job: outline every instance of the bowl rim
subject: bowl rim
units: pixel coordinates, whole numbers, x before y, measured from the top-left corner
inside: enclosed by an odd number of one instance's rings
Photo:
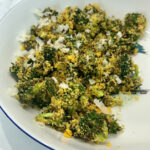
[[[3,106],[0,102],[0,110],[2,110],[2,111],[6,116],[14,125],[15,126],[20,130],[22,131],[20,132],[22,132],[33,140],[35,141],[44,147],[50,149],[51,150],[55,150],[55,149],[47,144],[46,144],[43,142],[37,139],[36,136],[34,136],[30,134],[29,133],[29,132],[24,129],[19,125],[15,122],[17,121],[15,121],[11,118],[9,113],[8,112]],[[0,24],[5,21],[5,20],[8,16],[9,14],[10,16],[11,12],[14,12],[12,11],[16,8],[26,0],[21,0],[18,2],[5,13],[0,19]]]
[[[31,135],[26,131],[23,129],[12,119],[11,118],[4,109],[0,106],[0,110],[2,110],[2,111],[5,115],[11,122],[13,124],[26,135],[31,138],[31,139],[35,141],[41,145],[51,150],[55,150],[55,149],[45,144],[37,139]]]
[[[26,135],[31,138],[31,139],[35,141],[41,145],[51,150],[55,150],[55,149],[51,147],[46,144],[45,144],[37,139],[26,131],[19,126],[8,114],[4,109],[0,103],[0,110],[2,110],[2,111],[5,115],[11,122],[13,124],[21,131]],[[7,11],[2,17],[1,19],[0,17],[0,25],[4,20],[5,22],[5,18],[17,7],[25,0],[21,0],[18,2]]]

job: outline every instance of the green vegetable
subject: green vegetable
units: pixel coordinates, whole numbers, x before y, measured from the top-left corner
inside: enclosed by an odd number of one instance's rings
[[[135,72],[133,76],[133,78],[137,78],[139,74],[138,66],[137,65],[133,66],[135,67],[135,71],[134,69]]]
[[[34,38],[32,40],[32,36],[30,39],[24,42],[23,43],[25,50],[30,51],[31,49],[35,49],[36,45],[36,42]]]
[[[27,81],[23,81],[25,82],[19,84],[17,88],[18,88],[19,92],[18,94],[19,98],[19,100],[23,103],[31,106],[36,105],[36,106],[41,108],[46,106],[49,105],[50,101],[51,101],[51,97],[56,95],[57,93],[57,88],[53,80],[49,78],[45,78],[45,80],[41,82],[37,81],[40,79],[31,80]]]
[[[113,117],[114,116],[103,114],[104,113],[100,114],[96,113],[96,111],[92,111],[92,112],[86,114],[80,119],[79,124],[80,131],[77,135],[79,136],[77,137],[83,138],[85,140],[91,141],[96,143],[100,143],[105,141],[108,137],[108,134],[111,133],[115,133],[115,134],[120,131],[121,131],[122,128],[120,126],[117,122]]]
[[[108,128],[109,133],[117,134],[118,132],[122,130],[122,127],[116,122],[118,121],[114,119],[113,116],[108,115],[104,115],[106,116],[106,120]]]
[[[124,77],[130,74],[131,61],[130,57],[126,54],[125,54],[121,56],[120,69],[121,67],[121,76],[120,74],[121,79],[122,79],[126,78]]]
[[[16,81],[18,80],[18,75],[17,75],[19,71],[20,67],[13,63],[12,64],[12,65],[9,70],[10,70],[11,74]]]
[[[65,126],[63,124],[64,118],[64,114],[63,112],[61,116],[59,113],[61,112],[44,112],[36,116],[35,120],[36,118],[36,122],[37,121],[44,123],[47,125],[54,127],[61,131],[64,131],[65,130]]]
[[[145,19],[144,15],[137,13],[130,13],[126,15],[125,20],[125,27],[129,38],[130,35],[130,37],[133,41],[137,41],[142,35],[144,30],[146,27],[146,17]]]
[[[51,48],[45,47],[44,50],[44,59],[50,61],[52,61],[53,57],[54,59],[54,54],[56,50]]]
[[[92,90],[92,94],[98,98],[100,98],[104,96],[104,94],[102,90],[94,90],[96,89]]]
[[[143,34],[146,26],[146,19],[142,14],[134,13],[127,14],[124,20],[119,19],[112,17],[111,19],[97,4],[89,5],[82,9],[75,7],[67,7],[64,11],[59,14],[56,10],[49,8],[44,9],[38,17],[39,21],[37,25],[32,26],[29,34],[21,44],[22,54],[21,56],[17,58],[10,68],[10,72],[17,81],[16,87],[18,91],[16,98],[21,102],[22,106],[39,108],[41,113],[37,115],[36,120],[65,133],[64,136],[71,137],[71,136],[80,138],[95,143],[100,143],[105,141],[110,133],[116,134],[122,129],[115,119],[113,115],[105,114],[104,115],[105,109],[99,109],[100,104],[97,103],[96,99],[100,101],[106,106],[113,107],[122,105],[122,100],[114,96],[114,94],[133,92],[139,91],[142,82],[139,73],[137,65],[135,65],[131,57],[139,50],[143,47],[136,42]]]
[[[96,143],[100,143],[105,141],[108,137],[108,129],[107,124],[103,116],[99,114],[98,114],[94,111],[91,112],[86,114],[80,119],[79,126],[81,131],[78,136],[81,138],[86,139],[84,140],[92,141]]]
[[[102,100],[105,105],[111,107],[117,106],[121,106],[122,104],[122,100],[118,98],[114,98],[111,96],[105,96]]]

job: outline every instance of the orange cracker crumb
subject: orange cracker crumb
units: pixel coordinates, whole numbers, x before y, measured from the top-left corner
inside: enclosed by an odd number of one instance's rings
[[[111,142],[107,142],[106,146],[110,148],[112,146]]]

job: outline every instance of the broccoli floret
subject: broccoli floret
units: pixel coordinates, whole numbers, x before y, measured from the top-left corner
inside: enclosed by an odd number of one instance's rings
[[[86,24],[89,22],[89,19],[82,15],[80,17],[78,14],[74,16],[74,22],[78,24],[79,23],[81,24],[79,25]]]
[[[135,71],[134,69],[134,73],[132,77],[135,78],[137,78],[139,74],[138,66],[136,65],[134,65]]]
[[[86,114],[80,119],[79,123],[80,133],[77,135],[81,138],[85,140],[90,141],[97,143],[100,143],[105,141],[108,137],[108,129],[107,124],[104,117],[102,115],[98,114],[94,111],[91,112]]]
[[[52,48],[46,47],[44,49],[44,59],[52,62],[52,60],[54,57],[54,53],[56,50]]]
[[[57,94],[58,88],[57,88],[55,83],[54,80],[47,78],[46,77],[45,84],[48,92],[51,97],[54,96],[58,95]]]
[[[83,109],[84,110],[88,107],[89,103],[89,97],[87,95],[84,95],[80,96],[80,102],[79,100],[80,104],[80,109]]]
[[[84,31],[85,25],[89,23],[89,19],[87,18],[85,13],[81,10],[82,11],[76,11],[75,15],[73,17],[74,24],[76,29],[79,31]]]
[[[32,71],[31,71],[29,79],[40,78],[42,74],[38,72],[38,70],[34,68],[32,68]]]
[[[23,82],[18,84],[18,86],[19,94],[18,92],[19,100],[23,103],[24,103],[28,105],[35,105],[41,108],[48,105],[50,103],[51,97],[56,95],[57,93],[57,88],[54,82],[51,78],[45,78],[44,82],[37,79]]]
[[[129,33],[130,37],[134,40],[132,41],[137,41],[141,36],[144,32],[146,25],[146,17],[145,19],[144,15],[136,13],[130,13],[132,14],[127,14],[125,18],[125,24],[126,30],[128,35]]]
[[[33,25],[30,30],[31,35],[32,35],[36,36],[37,28],[35,25]]]
[[[115,34],[117,32],[115,31],[120,31],[121,30],[123,25],[121,20],[117,19],[106,19],[106,26],[103,26],[104,30],[105,28],[110,31],[111,31],[112,34]]]
[[[49,125],[56,128],[57,129],[61,131],[64,131],[65,129],[65,123],[62,122],[65,122],[65,114],[63,110],[61,109],[55,112],[44,112],[36,116],[35,120],[36,118],[36,122],[37,121],[41,122],[47,125]]]
[[[16,65],[13,63],[12,64],[12,65],[9,70],[10,70],[10,72],[13,77],[17,82],[18,79],[18,75],[17,75],[19,71],[20,67]]]
[[[92,94],[98,98],[100,98],[104,96],[104,94],[102,90],[100,90],[92,89]]]
[[[73,133],[74,136],[80,138],[84,140],[89,141],[96,143],[100,143],[105,141],[108,137],[108,134],[111,133],[115,134],[120,131],[122,130],[122,129],[115,119],[114,120],[114,116],[106,114],[100,113],[102,114],[98,114],[96,111],[92,111],[92,112],[87,113],[81,117],[78,124],[75,129],[71,129]]]
[[[106,120],[108,128],[109,133],[117,134],[118,132],[122,130],[122,127],[117,123],[117,119],[116,121],[113,117],[114,116],[106,115]]]
[[[122,100],[118,98],[115,98],[111,96],[105,96],[102,100],[106,107],[107,106],[112,107],[117,106],[121,106],[122,104]]]
[[[75,12],[77,13],[75,14],[79,14],[83,11],[81,9],[77,8]]]
[[[72,82],[71,84],[70,82],[70,86],[72,90],[79,89],[79,93],[81,94],[85,92],[85,86],[81,83],[76,83]]]
[[[121,76],[120,74],[121,79],[122,79],[126,78],[124,77],[130,74],[131,73],[130,69],[131,65],[131,58],[126,54],[122,55],[121,58],[120,66],[121,72]]]
[[[52,117],[53,114],[49,112],[50,113],[43,113],[39,114],[36,118],[36,120],[44,123],[49,122],[48,119]]]
[[[30,51],[31,49],[35,49],[37,43],[34,35],[31,35],[30,39],[29,39],[24,42],[23,43],[25,50]]]
[[[79,84],[78,87],[78,88],[81,94],[82,93],[85,91],[85,86],[84,88],[83,84]]]
[[[48,7],[49,8],[44,9],[43,14],[44,12],[44,16],[46,14],[46,16],[48,15],[45,13],[49,13],[47,14],[50,16],[54,16],[52,15],[57,16],[58,15],[58,11],[52,9]]]

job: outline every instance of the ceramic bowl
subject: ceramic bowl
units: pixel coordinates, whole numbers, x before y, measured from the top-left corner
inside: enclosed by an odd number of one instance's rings
[[[118,150],[120,145],[120,150],[148,150],[150,145],[150,94],[140,95],[140,101],[135,101],[123,107],[121,113],[121,118],[122,122],[125,126],[124,133],[120,134],[116,136],[110,136],[106,142],[102,144],[91,144],[77,139],[71,138],[65,138],[62,133],[50,128],[45,126],[40,126],[36,121],[35,123],[34,118],[38,112],[32,109],[23,109],[18,101],[8,95],[7,90],[12,87],[15,83],[14,79],[10,76],[9,72],[9,68],[13,54],[19,48],[19,44],[16,39],[20,32],[24,31],[29,29],[32,25],[37,23],[37,17],[31,12],[35,9],[43,9],[49,6],[60,11],[64,10],[65,7],[70,6],[77,6],[81,7],[81,8],[90,3],[95,3],[99,4],[101,8],[105,10],[109,16],[113,15],[119,18],[123,18],[126,13],[131,12],[136,12],[143,13],[146,17],[148,21],[147,29],[143,38],[139,42],[144,46],[145,50],[150,52],[150,10],[149,8],[150,4],[150,0],[23,0],[19,3],[11,10],[5,16],[0,22],[0,104],[2,109],[12,122],[25,133],[32,138],[43,145],[51,149],[62,150],[103,150],[107,150],[106,143],[111,142],[112,143],[111,150]],[[141,74],[144,80],[142,88],[146,89],[150,89],[150,57],[147,51],[147,54],[139,54],[134,58],[140,68]]]

